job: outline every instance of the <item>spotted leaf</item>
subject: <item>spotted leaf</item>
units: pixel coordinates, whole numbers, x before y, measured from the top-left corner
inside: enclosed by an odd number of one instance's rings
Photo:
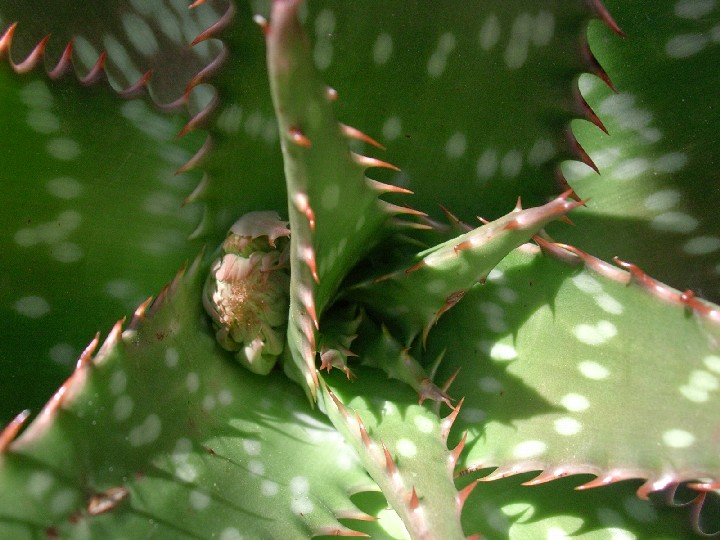
[[[602,258],[617,256],[634,261],[656,277],[678,288],[694,288],[700,295],[717,302],[720,297],[720,231],[716,217],[720,196],[716,163],[720,158],[717,141],[720,121],[712,95],[717,85],[716,67],[720,61],[717,24],[720,8],[715,1],[695,0],[679,0],[671,2],[649,2],[643,5],[612,1],[607,3],[627,34],[622,40],[599,27],[592,27],[589,37],[592,48],[614,82],[618,93],[613,95],[599,80],[589,77],[581,81],[584,96],[607,127],[609,137],[587,123],[574,125],[576,134],[599,168],[599,177],[582,164],[568,167],[568,177],[579,195],[591,198],[586,207],[576,213],[578,228],[553,232],[558,238],[577,245]]]
[[[81,356],[77,369],[31,425],[13,442],[8,431],[2,434],[0,478],[0,536],[7,538],[52,537],[71,538],[136,537],[151,533],[157,537],[196,538],[284,537],[293,538],[352,533],[339,519],[368,518],[349,500],[352,493],[374,488],[361,467],[354,452],[323,417],[312,411],[299,388],[288,380],[255,376],[233,363],[217,345],[198,301],[207,269],[198,259],[186,272],[180,273],[152,304],[143,304],[125,329],[117,323],[99,350],[97,337]],[[291,455],[303,455],[303,460],[287,460]]]

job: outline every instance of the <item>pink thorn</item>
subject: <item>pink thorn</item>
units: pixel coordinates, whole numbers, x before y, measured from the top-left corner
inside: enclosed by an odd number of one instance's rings
[[[444,442],[448,440],[449,433],[459,413],[464,402],[464,396],[459,402],[452,410],[452,411],[449,415],[442,419],[441,424],[441,436]]]
[[[367,135],[361,131],[351,126],[343,124],[340,124],[341,131],[346,137],[365,142],[382,150],[385,150],[385,147],[372,138]]]
[[[391,476],[395,475],[397,471],[393,460],[387,448],[383,442],[382,447],[385,458],[386,469]]]
[[[297,145],[306,148],[310,148],[312,145],[311,141],[305,136],[303,132],[300,128],[296,126],[289,127],[288,135],[291,141]]]
[[[370,179],[366,179],[370,186],[372,188],[383,193],[394,192],[392,193],[410,194],[414,193],[410,190],[400,187]]]
[[[380,201],[385,210],[391,213],[411,215],[425,217],[427,217],[427,214],[421,211],[413,209],[409,207],[405,206],[401,206],[395,205],[386,201]]]
[[[213,73],[217,71],[224,62],[228,55],[227,49],[223,48],[218,56],[197,73],[188,83],[185,88],[183,96],[170,106],[179,106],[188,101],[191,90],[196,86],[200,84]]]
[[[382,168],[386,168],[400,173],[400,169],[394,165],[375,158],[354,153],[351,153],[352,157],[356,163],[366,168],[377,167]]]
[[[301,300],[310,317],[312,320],[316,330],[319,330],[319,324],[314,301],[311,290],[303,288],[300,294]]]
[[[17,24],[13,22],[0,39],[0,52],[8,51],[12,42],[12,38],[16,28]]]
[[[360,433],[362,441],[366,448],[371,448],[372,443],[364,425],[362,421],[357,412],[356,411],[355,417]]]
[[[610,474],[603,477],[598,477],[595,479],[584,484],[575,487],[574,490],[582,491],[599,487],[603,487],[611,484],[619,480],[619,478]]]
[[[328,87],[326,89],[326,95],[329,101],[336,101],[338,98],[338,93],[334,88]]]
[[[147,299],[136,309],[128,326],[128,329],[133,330],[137,329],[142,321],[144,320],[146,311],[152,302],[154,298],[152,296]]]
[[[302,258],[307,265],[315,282],[319,284],[319,276],[318,276],[316,263],[314,251],[310,245],[302,249]]]
[[[602,0],[592,0],[593,7],[601,20],[613,31],[621,37],[625,37],[626,35],[616,22],[604,4]]]
[[[193,9],[197,7],[198,7],[206,2],[206,0],[196,0],[189,5],[189,9]]]
[[[451,452],[452,460],[452,469],[454,469],[465,446],[468,433],[469,432],[465,431],[460,441],[456,446]]]
[[[107,57],[107,52],[103,51],[98,58],[95,64],[90,70],[84,77],[80,79],[80,82],[85,85],[91,85],[95,83],[100,80],[103,75],[105,71],[105,65]]]
[[[55,80],[59,78],[66,73],[72,64],[72,60],[73,40],[71,39],[66,46],[61,56],[56,65],[48,74],[51,79]],[[0,45],[0,51],[2,48]]]
[[[688,484],[689,488],[699,491],[713,491],[720,490],[720,479],[712,482],[706,482],[692,483]]]
[[[145,89],[152,75],[152,70],[148,70],[147,72],[143,74],[139,80],[127,88],[120,91],[118,93],[121,97],[127,99],[135,97],[141,94]]]
[[[575,226],[575,224],[568,216],[562,215],[564,216],[560,216],[559,220],[563,222],[572,226]]]
[[[418,510],[420,506],[418,497],[414,486],[413,486],[410,499],[409,504],[411,510],[416,511]]]
[[[643,500],[649,500],[649,494],[653,492],[662,490],[673,484],[677,484],[677,479],[669,476],[665,476],[658,479],[650,479],[641,485],[636,492],[638,497]]]
[[[14,418],[0,433],[0,454],[4,453],[10,444],[15,438],[30,415],[30,410],[26,409],[18,414]]]
[[[521,199],[521,198],[522,197],[518,196],[516,204],[513,211],[518,212],[523,210]]]
[[[205,141],[202,147],[183,165],[175,171],[175,175],[177,175],[193,169],[195,168],[205,155],[209,152],[213,145],[212,141],[210,136],[208,136]]]
[[[235,7],[234,3],[230,3],[229,7],[223,15],[214,23],[209,27],[200,33],[191,43],[191,47],[196,45],[201,42],[210,38],[229,25],[235,14]],[[206,0],[197,0],[203,2]]]
[[[46,35],[35,47],[27,57],[25,60],[14,66],[15,71],[20,74],[25,73],[34,69],[38,61],[44,54],[50,35]]]
[[[556,480],[563,477],[567,476],[568,472],[548,471],[542,471],[539,475],[532,479],[528,481],[522,483],[521,485],[526,486],[533,486]]]
[[[459,504],[459,508],[462,509],[470,495],[477,486],[480,480],[475,480],[469,484],[459,492],[458,496]]]
[[[315,216],[314,212],[310,206],[308,199],[307,194],[300,192],[296,192],[292,197],[293,202],[295,207],[300,213],[304,214],[309,223],[310,228],[311,232],[315,230]]]

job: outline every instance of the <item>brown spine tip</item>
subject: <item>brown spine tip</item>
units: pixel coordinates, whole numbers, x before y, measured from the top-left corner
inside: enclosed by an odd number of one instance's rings
[[[622,37],[626,37],[626,35],[614,19],[605,5],[604,6],[603,0],[592,0],[592,5],[599,18],[614,32],[618,35]]]
[[[326,89],[326,96],[329,101],[333,102],[337,100],[338,98],[338,93],[334,88],[328,87]]]
[[[597,173],[599,174],[599,169],[578,141],[568,126],[567,133],[567,141],[568,145],[573,153],[575,154],[578,159],[593,169]]]
[[[394,165],[378,159],[354,153],[351,154],[355,162],[362,166],[366,168],[370,168],[374,167],[383,168],[389,169],[400,173],[400,169]]]
[[[602,131],[606,134],[609,134],[607,129],[595,112],[588,104],[580,92],[579,88],[575,87],[574,92],[575,102],[578,110],[577,112],[600,129]]]
[[[344,136],[367,143],[380,149],[385,151],[385,147],[372,138],[361,131],[351,126],[343,124],[339,125]]]
[[[385,460],[385,466],[390,476],[396,475],[397,471],[395,464],[387,448],[383,442],[382,445],[382,449],[384,454]]]
[[[0,454],[6,451],[9,445],[15,438],[24,424],[30,416],[30,409],[25,409],[17,415],[14,418],[0,433]]]
[[[295,144],[304,148],[308,148],[312,147],[312,142],[308,139],[300,128],[296,126],[291,126],[288,131],[288,135],[291,141]]]
[[[374,180],[368,178],[366,180],[370,186],[372,188],[382,193],[390,193],[413,194],[412,191],[401,187],[385,183]]]
[[[592,73],[602,80],[614,93],[618,93],[615,87],[606,71],[602,67],[590,49],[589,45],[586,40],[583,44],[582,53],[586,63]]]

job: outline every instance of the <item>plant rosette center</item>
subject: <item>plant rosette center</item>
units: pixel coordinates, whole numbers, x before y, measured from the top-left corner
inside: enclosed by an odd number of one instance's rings
[[[217,341],[224,349],[234,352],[236,360],[254,373],[263,374],[269,373],[283,350],[289,304],[289,240],[290,230],[275,212],[253,212],[243,216],[233,225],[221,247],[218,256],[212,263],[210,273],[204,287],[203,302],[205,309],[212,319]]]

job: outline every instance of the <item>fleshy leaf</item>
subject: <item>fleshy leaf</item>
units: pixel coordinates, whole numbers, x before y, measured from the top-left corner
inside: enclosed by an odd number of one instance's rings
[[[348,534],[352,531],[337,521],[340,517],[364,517],[348,497],[357,490],[375,489],[358,463],[354,453],[322,416],[312,411],[298,387],[283,378],[258,377],[236,366],[214,342],[199,300],[206,268],[196,261],[186,273],[180,273],[153,303],[141,306],[124,332],[120,321],[97,352],[97,337],[83,354],[74,373],[30,426],[13,442],[4,441],[0,463],[0,535],[4,538],[47,537],[77,538],[138,537],[151,532],[158,537],[225,538],[248,537],[303,538],[324,534]],[[276,459],[293,455],[303,459]]]
[[[528,240],[549,222],[562,217],[580,203],[560,197],[541,207],[522,210],[519,204],[513,211],[499,219],[419,253],[411,266],[362,284],[352,289],[351,297],[369,306],[371,310],[382,314],[400,327],[409,341],[422,331],[423,342],[431,328],[443,314],[459,302],[467,291],[478,282],[483,282],[494,266],[511,251]]]
[[[334,424],[358,453],[364,466],[383,491],[388,501],[403,521],[411,537],[419,539],[441,538],[451,540],[465,537],[460,526],[460,512],[468,493],[458,493],[451,478],[457,456],[446,448],[446,437],[455,415],[442,421],[434,414],[416,404],[416,396],[409,388],[389,383],[382,372],[369,368],[359,367],[357,381],[350,382],[338,370],[321,379],[322,406]]]
[[[498,466],[488,479],[530,471],[544,471],[533,484],[572,474],[589,473],[598,477],[582,487],[589,488],[631,478],[645,479],[638,491],[640,496],[685,481],[708,479],[703,491],[718,483],[720,469],[715,438],[720,384],[720,308],[661,285],[630,265],[630,273],[572,249],[542,242],[554,256],[543,256],[529,245],[516,251],[500,264],[495,275],[467,295],[460,309],[452,310],[427,340],[447,352],[440,371],[446,373],[462,365],[461,375],[451,390],[466,399],[458,424],[470,432],[464,466],[469,470]]]
[[[182,117],[162,115],[144,100],[121,100],[106,85],[82,86],[71,71],[58,80],[49,80],[45,73],[15,74],[4,60],[0,64],[0,136],[3,146],[1,183],[0,247],[4,256],[0,278],[0,367],[8,376],[0,378],[0,418],[4,424],[26,406],[36,411],[67,375],[88,336],[113,323],[120,315],[132,313],[137,304],[167,281],[178,267],[200,248],[198,242],[186,241],[200,217],[195,206],[180,207],[196,181],[193,174],[175,174],[202,142],[196,134],[176,143],[172,140],[182,125]]]
[[[202,31],[216,22],[228,9],[227,0],[208,0],[199,8],[190,11],[188,0],[141,0],[129,1],[107,0],[78,4],[38,0],[32,4],[32,10],[23,0],[5,0],[0,7],[0,19],[5,25],[16,24],[10,53],[14,61],[19,62],[42,50],[47,70],[54,69],[58,63],[72,58],[78,68],[78,77],[85,77],[96,69],[100,59],[114,88],[120,90],[147,85],[154,99],[160,103],[182,102],[187,89],[195,77],[222,54],[222,47],[218,41],[208,41],[195,47],[189,46]],[[0,26],[0,33],[7,28]]]
[[[599,13],[612,25],[599,0],[536,0],[530,3],[520,0],[451,0],[429,17],[425,3],[390,0],[380,2],[354,1],[345,6],[331,0],[316,0],[308,4],[307,26],[313,30],[313,57],[324,78],[339,92],[338,112],[345,121],[379,137],[402,172],[378,171],[378,179],[414,190],[415,196],[407,199],[414,208],[437,214],[440,203],[468,221],[479,213],[489,219],[501,217],[520,195],[526,205],[537,206],[567,190],[555,177],[561,160],[583,158],[568,127],[572,118],[590,118],[591,113],[578,94],[575,79],[580,73],[600,69],[585,49],[587,22]]]
[[[268,49],[267,54],[272,95],[278,120],[288,193],[291,230],[291,297],[288,337],[293,359],[310,394],[314,398],[318,382],[315,371],[316,339],[320,316],[350,267],[382,238],[381,229],[393,213],[412,212],[408,209],[396,207],[378,200],[379,194],[396,189],[365,178],[365,169],[374,166],[383,166],[382,162],[351,153],[343,133],[348,133],[334,118],[331,95],[318,77],[308,42],[297,18],[298,0],[273,2],[271,22],[265,27]]]
[[[716,66],[720,63],[720,49],[717,45],[717,24],[720,8],[715,2],[681,0],[676,2],[637,2],[609,1],[608,5],[627,34],[626,39],[620,39],[599,26],[590,28],[589,38],[592,49],[614,82],[619,93],[613,94],[598,80],[591,77],[582,80],[583,95],[605,124],[610,135],[606,136],[593,126],[580,122],[573,127],[579,139],[599,168],[599,177],[583,165],[566,167],[569,181],[581,196],[590,198],[587,206],[576,213],[577,229],[553,231],[558,239],[577,245],[599,257],[608,259],[614,256],[632,260],[654,276],[678,288],[693,288],[700,295],[716,302],[720,299],[720,229],[716,217],[720,199],[717,168],[720,152],[717,142],[720,121],[714,97],[717,86]]]

